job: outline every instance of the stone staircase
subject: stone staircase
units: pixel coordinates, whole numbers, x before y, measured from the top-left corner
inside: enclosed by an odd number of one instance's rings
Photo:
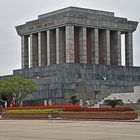
[[[134,92],[130,93],[112,93],[100,101],[96,104],[95,103],[94,107],[99,107],[100,104],[103,104],[104,100],[109,99],[114,99],[114,98],[118,99],[122,99],[124,103],[125,104],[129,104],[133,103],[133,104],[137,103],[137,100],[140,99],[140,87],[138,86],[139,87],[134,87]]]

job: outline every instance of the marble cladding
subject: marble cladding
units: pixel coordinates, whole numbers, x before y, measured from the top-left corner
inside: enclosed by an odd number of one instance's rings
[[[16,70],[14,71],[14,75],[18,75],[27,77],[31,78],[37,82],[39,86],[39,88],[38,92],[34,93],[34,94],[26,98],[26,100],[41,100],[50,98],[54,97],[53,98],[57,99],[57,98],[65,100],[67,102],[69,97],[73,95],[77,95],[79,99],[82,95],[85,99],[93,97],[94,91],[96,91],[100,92],[100,96],[104,95],[105,93],[116,92],[132,92],[134,86],[140,86],[140,68],[138,67],[132,67],[105,65],[97,65],[79,64],[75,64],[69,63],[71,64],[66,64],[52,65],[43,67],[39,67],[27,69]]]

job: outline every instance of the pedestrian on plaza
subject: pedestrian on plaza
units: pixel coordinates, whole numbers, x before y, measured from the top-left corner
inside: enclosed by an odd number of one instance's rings
[[[88,109],[89,108],[91,107],[89,98],[87,101],[86,99],[86,103]]]
[[[48,114],[48,119],[50,123],[52,119],[52,115],[50,114]]]

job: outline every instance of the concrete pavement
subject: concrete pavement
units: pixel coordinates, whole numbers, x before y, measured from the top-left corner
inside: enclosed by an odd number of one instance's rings
[[[113,122],[107,121],[82,121],[62,120],[53,120],[51,123],[47,120],[0,120],[0,140],[140,140],[140,122],[123,122],[111,121]]]

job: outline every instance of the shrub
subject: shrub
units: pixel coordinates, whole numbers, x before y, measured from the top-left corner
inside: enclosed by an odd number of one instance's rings
[[[20,106],[14,107],[16,106],[12,107],[9,107],[5,109],[7,110],[11,110],[14,109],[12,110],[19,109],[44,109],[57,108],[64,108],[62,109],[69,108],[77,108],[81,107],[78,105],[67,104],[63,105],[59,105],[45,106]]]
[[[8,114],[28,114],[37,113],[41,114],[44,113],[54,113],[60,111],[60,109],[24,109],[20,110],[16,109],[18,110],[6,110],[5,113]]]
[[[29,106],[17,107],[13,107],[5,108],[5,110],[25,110],[30,109],[28,110],[35,109],[43,109],[41,110],[46,109],[54,109],[58,110],[71,111],[86,111],[84,112],[89,111],[130,111],[134,110],[127,107],[122,107],[108,108],[82,108],[78,105],[74,105],[68,104],[66,105],[60,105],[46,106]]]
[[[3,108],[1,106],[0,109],[0,115],[3,111]]]
[[[96,112],[103,111],[107,112],[112,111],[132,111],[134,110],[127,107],[117,107],[115,108],[67,108],[63,111],[79,111],[90,112],[88,111],[92,112]]]
[[[104,104],[107,105],[108,105],[114,108],[115,106],[119,105],[123,105],[123,103],[122,99],[106,99],[105,101],[104,99]]]
[[[140,104],[140,99],[138,99],[137,102],[137,104]]]
[[[71,96],[69,100],[69,103],[72,103],[74,105],[78,103],[79,102],[77,98],[77,96]]]

